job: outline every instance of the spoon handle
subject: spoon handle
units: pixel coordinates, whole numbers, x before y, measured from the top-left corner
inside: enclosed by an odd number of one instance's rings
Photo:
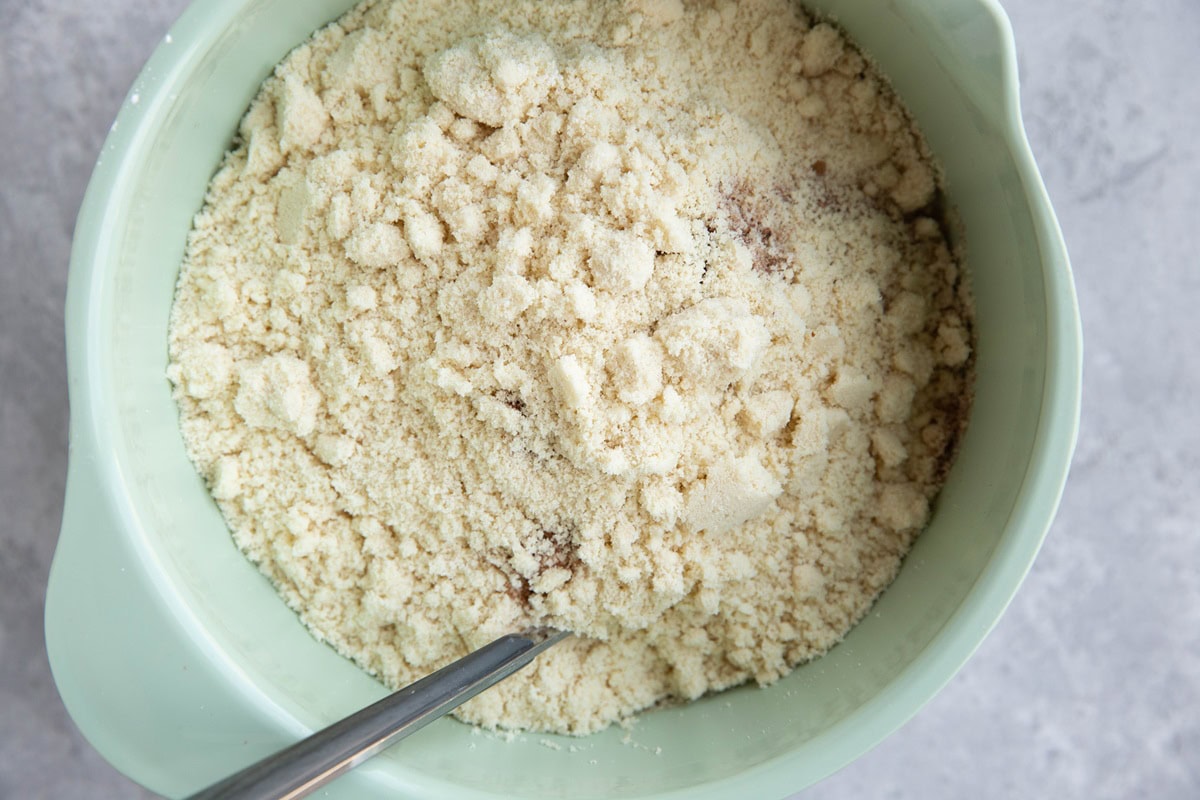
[[[344,719],[190,796],[187,800],[291,800],[301,798],[460,705],[530,663],[540,653],[570,634],[543,628],[502,637]]]

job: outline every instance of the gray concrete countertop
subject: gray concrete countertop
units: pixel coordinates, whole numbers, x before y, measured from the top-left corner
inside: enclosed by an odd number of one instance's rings
[[[1084,319],[1086,350],[1083,418],[1077,456],[1058,520],[1027,582],[1004,619],[967,667],[914,720],[871,753],[803,795],[807,798],[1193,798],[1200,797],[1200,421],[1200,136],[1200,2],[1165,0],[1142,4],[1104,0],[1007,0],[1020,48],[1023,101],[1029,132],[1071,251]],[[61,705],[50,677],[42,637],[42,600],[60,518],[66,463],[67,404],[61,311],[71,231],[86,181],[110,122],[137,71],[186,0],[116,0],[100,5],[71,0],[0,1],[0,720],[0,798],[150,798],[106,764],[79,735]]]

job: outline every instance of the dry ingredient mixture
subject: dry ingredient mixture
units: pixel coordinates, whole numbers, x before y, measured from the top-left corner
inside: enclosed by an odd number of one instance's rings
[[[542,623],[579,633],[458,712],[483,726],[585,734],[668,699],[689,699],[752,679],[766,685],[837,643],[894,576],[944,477],[970,402],[970,297],[940,221],[936,172],[916,128],[881,76],[839,32],[788,2],[446,0],[364,3],[286,57],[254,101],[194,223],[169,334],[171,369],[188,449],[242,548],[315,634],[393,687],[404,684],[507,632]]]

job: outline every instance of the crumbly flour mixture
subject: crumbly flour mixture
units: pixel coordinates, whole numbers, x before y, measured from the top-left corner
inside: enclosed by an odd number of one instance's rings
[[[288,55],[254,101],[194,223],[173,313],[170,368],[189,450],[240,545],[316,635],[392,686],[402,685],[506,632],[547,624],[579,633],[460,710],[461,718],[486,726],[586,734],[667,699],[689,699],[752,679],[766,685],[837,643],[894,576],[944,476],[969,405],[970,305],[962,274],[942,232],[935,170],[916,129],[881,77],[840,33],[786,2],[443,0],[365,3]]]

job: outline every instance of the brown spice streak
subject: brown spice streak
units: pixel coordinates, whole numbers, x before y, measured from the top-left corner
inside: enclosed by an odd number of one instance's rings
[[[726,213],[731,231],[746,245],[752,256],[754,269],[765,274],[776,274],[791,266],[791,256],[781,244],[782,236],[764,220],[762,212],[756,207],[758,198],[746,180],[739,180],[733,185],[732,189],[722,194],[722,207]]]
[[[582,566],[577,547],[569,533],[542,528],[537,555],[539,560],[538,570],[532,579],[513,571],[509,568],[505,569],[510,583],[507,594],[522,606],[529,607],[533,596],[538,593],[532,589],[531,583],[541,577],[546,571],[556,568],[565,568],[573,574]]]
[[[525,402],[516,391],[501,390],[495,393],[495,398],[509,407],[521,413],[525,412]]]

